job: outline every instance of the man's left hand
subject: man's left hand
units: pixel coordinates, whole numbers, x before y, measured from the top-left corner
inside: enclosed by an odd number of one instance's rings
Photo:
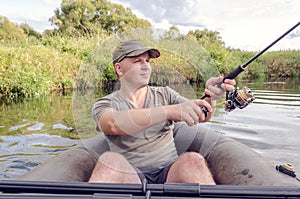
[[[225,81],[223,82],[223,81],[224,77],[222,76],[218,77],[213,77],[207,80],[206,85],[205,93],[210,96],[212,100],[216,100],[220,98],[224,95],[225,91],[229,91],[232,92],[235,88],[236,82],[233,78],[233,80],[229,79],[225,79]],[[220,82],[222,82],[221,87],[215,86]]]

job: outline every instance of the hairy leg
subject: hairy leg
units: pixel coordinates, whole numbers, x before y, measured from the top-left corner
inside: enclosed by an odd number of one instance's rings
[[[89,180],[89,182],[94,183],[133,183],[140,184],[141,182],[139,177],[136,171],[135,170],[126,159],[126,158],[121,155],[117,153],[111,152],[105,152],[100,156],[96,165]]]
[[[215,185],[215,182],[207,166],[205,159],[199,153],[191,152],[186,152],[179,156],[179,158],[174,162],[169,171],[167,178],[167,182],[186,183],[196,183],[208,185]]]

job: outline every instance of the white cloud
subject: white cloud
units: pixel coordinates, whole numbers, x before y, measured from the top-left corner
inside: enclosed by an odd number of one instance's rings
[[[0,0],[1,7],[0,8],[0,14],[10,19],[12,22],[20,24],[21,23],[26,23],[37,31],[42,32],[46,29],[54,28],[49,21],[49,20],[54,14],[55,9],[60,7],[61,0],[29,0],[25,1],[21,0],[12,0],[10,1]]]
[[[291,39],[296,37],[300,37],[300,30],[296,30],[298,31],[295,31],[288,35],[288,36],[286,37]]]
[[[214,31],[218,31],[225,42],[226,46],[248,50],[260,50],[276,39],[293,25],[299,21],[300,17],[300,1],[296,0],[215,0],[154,0],[147,2],[147,6],[144,1],[136,0],[123,0],[122,2],[118,1],[118,3],[125,4],[133,10],[134,13],[138,12],[151,22],[156,27],[166,26],[166,28],[175,25],[180,29],[182,33],[186,33],[190,30],[207,28]],[[300,44],[297,40],[287,41],[287,38],[285,38],[273,47],[270,50],[287,49],[300,49]]]

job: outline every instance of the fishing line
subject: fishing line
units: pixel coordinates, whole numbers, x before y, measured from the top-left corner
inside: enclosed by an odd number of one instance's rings
[[[224,102],[221,102],[213,106],[212,108],[215,108],[220,106],[228,104],[227,103],[227,101],[222,101]]]
[[[249,88],[245,87],[242,90],[236,89],[232,92],[226,92],[226,101],[218,104],[213,107],[216,107],[225,104],[225,110],[228,112],[233,110],[237,107],[241,109],[244,108],[252,102],[255,98],[252,92]],[[260,52],[254,56],[245,63],[239,66],[234,70],[228,74],[224,76],[223,82],[219,82],[216,86],[220,88],[225,79],[233,79],[237,77],[240,73],[244,71],[247,66],[265,52],[276,43],[293,30],[300,25],[300,22],[299,22],[291,28],[277,39],[264,49]],[[276,166],[276,170],[277,170],[286,174],[292,177],[295,177],[297,181],[300,181],[298,177],[296,177],[296,175],[291,164],[284,164],[286,165],[282,165]],[[266,88],[267,91],[273,84],[274,84],[280,80],[283,76],[278,77],[273,83]],[[206,116],[207,116],[207,111],[206,107],[201,107]],[[207,97],[211,97],[205,93],[205,95],[200,99],[204,99]],[[288,72],[292,69],[293,65],[286,71]]]

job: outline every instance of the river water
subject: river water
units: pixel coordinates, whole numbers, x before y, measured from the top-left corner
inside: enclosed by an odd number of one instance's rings
[[[293,164],[297,174],[300,175],[300,89],[300,79],[281,79],[272,81],[260,80],[249,82],[238,82],[239,87],[247,86],[252,90],[256,98],[253,103],[243,109],[237,109],[228,113],[224,111],[224,107],[218,107],[217,111],[210,124],[210,128],[235,139],[247,145],[269,160],[275,165],[283,163],[289,163]],[[0,111],[0,179],[12,179],[24,174],[43,162],[80,142],[75,123],[72,105],[72,95],[63,95],[53,94],[41,99],[28,101],[12,104],[2,104]]]

